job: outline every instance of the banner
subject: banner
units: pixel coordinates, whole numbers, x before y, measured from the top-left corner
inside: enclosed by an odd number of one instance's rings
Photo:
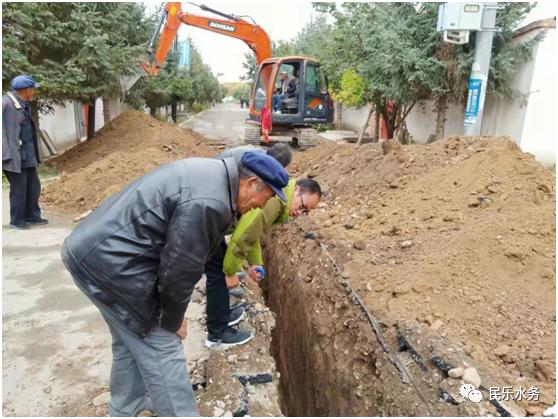
[[[479,111],[480,100],[481,96],[482,80],[480,79],[470,79],[468,95],[467,104],[466,106],[464,124],[468,125],[476,124]]]

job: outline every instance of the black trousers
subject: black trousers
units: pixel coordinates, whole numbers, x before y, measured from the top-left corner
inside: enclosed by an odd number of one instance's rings
[[[39,198],[41,190],[41,186],[36,167],[22,168],[20,173],[4,171],[10,185],[10,191],[9,195],[10,203],[10,212],[11,224],[23,224],[27,221],[38,220],[41,218],[41,211],[39,205]]]
[[[224,237],[209,261],[206,263],[204,271],[206,276],[206,287],[207,303],[206,308],[208,337],[213,338],[220,338],[221,334],[226,330],[229,320],[230,312],[230,305],[229,292],[226,285],[225,276],[223,272],[223,263],[227,247]]]

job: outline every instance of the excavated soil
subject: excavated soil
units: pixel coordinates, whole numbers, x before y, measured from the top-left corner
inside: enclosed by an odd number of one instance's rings
[[[202,138],[193,132],[158,120],[139,111],[132,110],[120,115],[100,130],[92,141],[79,144],[60,156],[48,161],[48,165],[55,167],[59,171],[60,179],[44,187],[42,194],[42,201],[47,207],[51,206],[78,215],[96,207],[113,193],[119,190],[128,183],[159,165],[174,160],[195,156],[202,157],[211,156],[217,152],[204,143]]]
[[[429,145],[403,146],[393,142],[359,146],[343,143],[323,143],[312,150],[297,155],[290,172],[315,178],[327,193],[317,211],[291,225],[276,230],[267,237],[266,254],[271,274],[268,290],[268,302],[277,315],[274,350],[282,376],[283,410],[290,415],[336,414],[341,415],[406,415],[429,414],[427,404],[436,415],[491,414],[539,414],[555,401],[555,239],[555,177],[508,138],[453,138]],[[493,401],[477,411],[450,396],[460,381],[447,378],[447,366],[477,368],[487,400],[489,386],[539,387],[540,401],[521,400],[505,408]],[[398,352],[423,395],[394,376],[406,376],[391,358]],[[388,351],[384,351],[365,316],[365,309],[380,323]],[[354,295],[359,295],[363,308],[358,305]]]

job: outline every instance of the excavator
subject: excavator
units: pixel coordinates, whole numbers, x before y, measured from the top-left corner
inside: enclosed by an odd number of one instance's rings
[[[254,52],[258,68],[257,75],[250,98],[249,117],[246,121],[244,142],[248,144],[267,144],[271,142],[289,142],[303,150],[316,145],[317,132],[314,126],[318,124],[327,124],[333,122],[333,102],[328,90],[328,82],[319,62],[313,58],[302,56],[272,57],[270,36],[252,18],[224,13],[204,5],[191,4],[218,17],[200,16],[183,11],[180,2],[166,2],[157,28],[152,37],[148,51],[149,61],[141,65],[148,75],[156,75],[169,51],[181,24],[185,24],[243,41]],[[281,90],[282,83],[280,74],[284,72],[295,82],[293,91],[276,105],[276,110],[271,112],[273,94]],[[157,37],[159,38],[156,50],[154,48]]]

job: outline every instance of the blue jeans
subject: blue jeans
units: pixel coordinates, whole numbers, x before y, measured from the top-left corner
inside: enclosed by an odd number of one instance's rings
[[[113,358],[110,381],[111,398],[109,405],[109,416],[135,416],[143,410],[153,410],[159,417],[166,416],[198,416],[196,400],[190,380],[182,343],[179,337],[174,333],[159,327],[152,329],[148,335],[142,339],[112,317],[108,309],[103,303],[91,299],[100,311],[109,327],[112,338],[112,348]],[[83,290],[78,281],[74,279],[79,288]]]
[[[283,99],[285,99],[285,95],[283,94],[274,94],[272,97],[272,103],[271,107],[273,111],[277,111],[280,106]]]

